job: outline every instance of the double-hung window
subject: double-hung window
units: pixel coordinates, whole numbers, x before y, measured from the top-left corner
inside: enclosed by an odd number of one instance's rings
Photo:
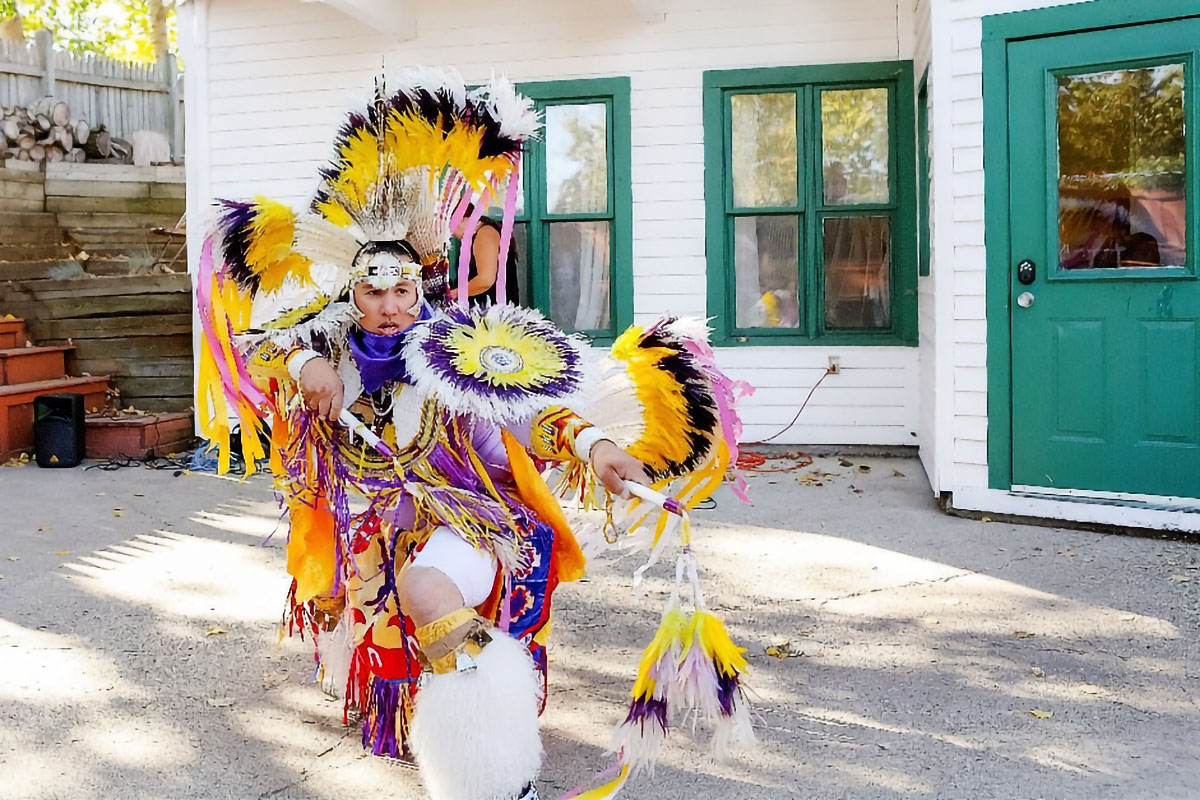
[[[520,83],[517,91],[533,99],[545,122],[541,137],[529,145],[523,162],[513,239],[522,267],[521,302],[539,308],[565,330],[584,333],[600,341],[610,340],[632,322],[632,206],[630,168],[630,83],[628,77]],[[499,217],[498,207],[489,212]]]
[[[916,338],[916,203],[913,81],[911,62],[881,63],[705,72],[704,80],[709,314],[714,317],[717,339],[725,344],[913,344]]]

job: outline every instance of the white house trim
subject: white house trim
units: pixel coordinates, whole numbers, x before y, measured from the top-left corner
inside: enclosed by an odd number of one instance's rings
[[[1200,513],[1183,511],[1151,509],[1088,499],[1058,499],[1050,497],[1038,497],[1010,491],[969,487],[960,487],[954,491],[951,505],[954,509],[1036,518],[1066,520],[1077,522],[1177,532],[1200,533]]]
[[[383,2],[376,0],[300,0],[304,3],[322,3],[361,23],[373,31],[387,35],[398,41],[411,41],[417,37],[417,21],[415,0],[387,0]]]

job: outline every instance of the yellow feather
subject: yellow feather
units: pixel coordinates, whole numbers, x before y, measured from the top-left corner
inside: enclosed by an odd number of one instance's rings
[[[575,796],[572,800],[611,800],[616,797],[617,793],[624,785],[629,775],[630,766],[627,762],[621,768],[616,778],[605,784]]]
[[[652,667],[681,642],[686,623],[683,613],[676,605],[665,613],[654,638],[644,651],[639,665],[637,677],[632,692],[633,698],[653,696],[655,687],[654,679],[649,674]]]
[[[624,364],[636,389],[637,397],[643,408],[644,429],[640,438],[628,448],[629,453],[655,469],[666,470],[669,461],[682,462],[690,453],[687,434],[697,432],[688,422],[686,399],[673,376],[658,366],[661,361],[674,353],[668,348],[639,346],[644,330],[638,326],[631,326],[612,345],[612,356]]]
[[[693,646],[700,646],[705,656],[713,660],[717,670],[728,676],[734,676],[747,670],[748,662],[744,655],[747,650],[733,643],[722,621],[707,611],[698,610],[693,613],[691,621],[682,635],[684,659]]]

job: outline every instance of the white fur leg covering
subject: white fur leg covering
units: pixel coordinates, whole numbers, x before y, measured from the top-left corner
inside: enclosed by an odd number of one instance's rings
[[[425,786],[432,800],[512,800],[537,776],[543,751],[538,733],[539,680],[528,648],[496,629],[491,630],[492,640],[474,660],[478,667],[472,671],[429,675],[417,694],[410,740]]]
[[[334,697],[342,698],[348,679],[353,653],[353,643],[351,639],[350,625],[344,617],[332,631],[318,631],[316,638],[316,646],[321,668],[321,686],[326,693]]]

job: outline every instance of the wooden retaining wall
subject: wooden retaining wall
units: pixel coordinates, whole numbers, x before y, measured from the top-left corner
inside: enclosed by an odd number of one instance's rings
[[[34,340],[40,344],[73,344],[75,349],[68,358],[68,371],[74,375],[111,375],[122,408],[131,406],[148,411],[176,411],[188,409],[193,403],[191,299],[190,277],[185,274],[143,276],[110,276],[68,280],[40,280],[0,283],[0,313],[10,313],[24,318]]]

